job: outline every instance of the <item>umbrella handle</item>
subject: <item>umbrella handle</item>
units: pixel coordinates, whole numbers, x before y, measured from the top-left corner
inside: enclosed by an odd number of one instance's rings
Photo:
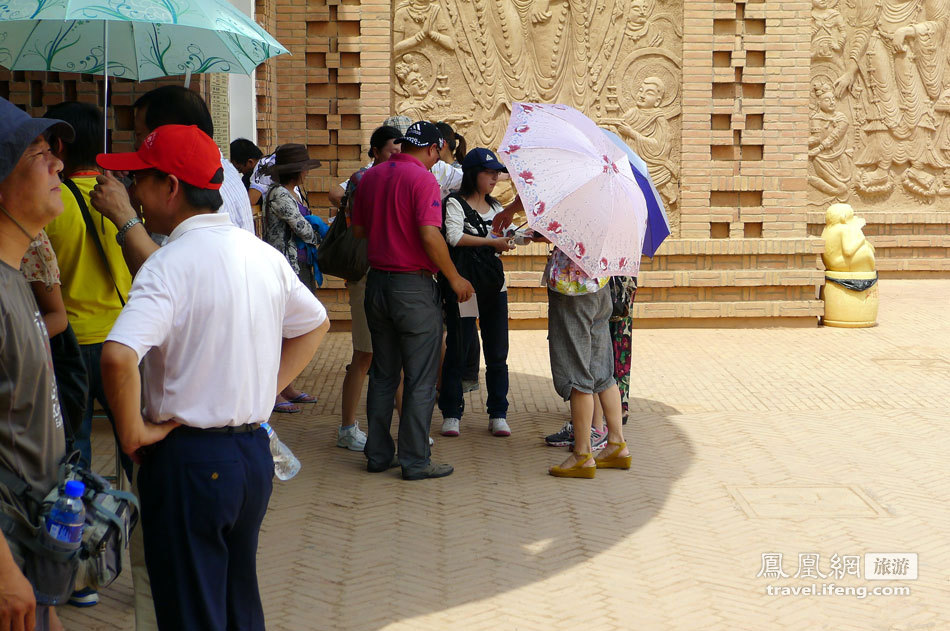
[[[108,93],[109,89],[108,58],[108,20],[103,21],[104,38],[103,42],[104,58],[104,84],[103,107],[104,124],[103,127],[103,154],[108,152],[107,142],[108,136],[108,110],[109,104]]]

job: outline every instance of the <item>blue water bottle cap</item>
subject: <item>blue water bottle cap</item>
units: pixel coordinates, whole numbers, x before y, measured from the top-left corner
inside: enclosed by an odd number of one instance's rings
[[[78,498],[84,494],[85,486],[83,482],[76,480],[71,480],[66,482],[65,487],[66,496]]]

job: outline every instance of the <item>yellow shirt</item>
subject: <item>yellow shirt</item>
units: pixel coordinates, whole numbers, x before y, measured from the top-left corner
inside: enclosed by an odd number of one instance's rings
[[[61,186],[65,211],[45,228],[58,260],[61,273],[63,299],[69,320],[80,344],[96,344],[104,341],[122,308],[115,286],[126,300],[130,289],[132,278],[116,240],[117,228],[94,209],[89,201],[89,194],[96,182],[94,176],[77,176],[72,178],[83,196],[109,263],[110,276],[92,237],[88,235],[86,225],[76,199],[66,185]]]

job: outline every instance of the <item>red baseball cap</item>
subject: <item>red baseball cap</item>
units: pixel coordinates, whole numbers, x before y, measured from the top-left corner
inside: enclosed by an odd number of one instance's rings
[[[172,125],[164,125],[157,128],[150,133],[136,152],[108,154],[99,154],[96,159],[99,166],[107,170],[124,171],[136,171],[148,169],[155,169],[175,176],[180,180],[202,189],[219,190],[223,182],[223,173],[220,150],[213,140],[196,126]]]

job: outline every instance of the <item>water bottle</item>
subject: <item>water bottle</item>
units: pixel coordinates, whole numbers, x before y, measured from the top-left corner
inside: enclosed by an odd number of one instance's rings
[[[64,604],[73,590],[78,567],[78,563],[65,559],[75,559],[81,546],[85,519],[84,505],[81,498],[86,486],[80,481],[69,480],[65,486],[65,496],[59,497],[46,516],[39,543],[43,548],[58,554],[54,557],[43,554],[31,554],[27,560],[27,572],[31,577],[37,602],[44,605],[55,605]]]
[[[84,504],[82,499],[85,489],[84,483],[76,480],[70,480],[65,483],[65,496],[60,497],[55,503],[46,517],[45,522],[47,533],[64,549],[74,550],[79,548],[81,544],[85,518]]]
[[[267,433],[270,443],[270,448],[274,463],[275,475],[281,480],[288,480],[294,477],[300,470],[301,464],[289,448],[278,438],[276,433],[267,421],[266,422],[261,424]]]

